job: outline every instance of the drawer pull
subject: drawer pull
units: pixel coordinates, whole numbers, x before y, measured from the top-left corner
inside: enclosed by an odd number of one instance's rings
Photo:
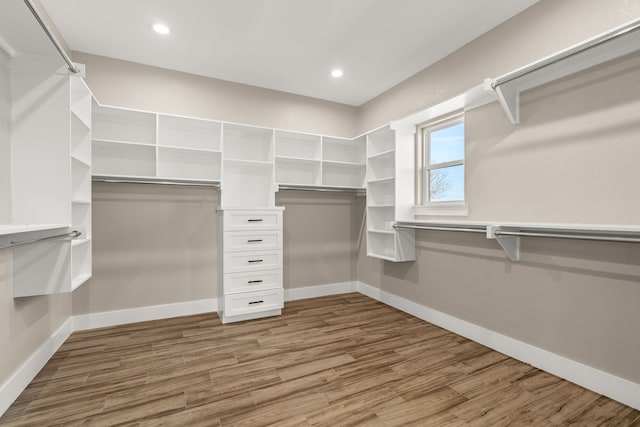
[[[248,263],[256,263],[263,262],[263,260],[262,259],[258,259],[256,260],[248,260]]]
[[[257,300],[259,301],[250,301],[248,304],[250,305],[263,303],[265,301],[261,300]]]
[[[262,219],[248,219],[248,222],[261,222],[264,220]]]
[[[251,239],[246,241],[249,243],[256,243],[263,242],[263,240],[261,239]]]
[[[248,284],[258,283],[262,283],[264,281],[262,280],[251,280],[247,282],[249,283]]]

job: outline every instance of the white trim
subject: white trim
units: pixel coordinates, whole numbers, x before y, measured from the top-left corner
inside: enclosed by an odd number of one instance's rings
[[[640,384],[635,383],[540,348],[512,338],[414,302],[360,282],[358,286],[359,292],[365,295],[438,326],[479,343],[516,359],[627,405],[640,410]]]
[[[73,317],[71,317],[56,331],[0,386],[0,416],[7,410],[35,377],[59,348],[71,334],[73,331]]]
[[[73,317],[74,331],[98,328],[145,321],[191,315],[218,311],[218,302],[216,298],[198,300],[178,303],[142,307],[113,311],[88,314],[84,315],[77,315]]]
[[[354,292],[358,292],[358,288],[361,282],[354,281],[352,282],[345,282],[330,284],[311,286],[287,289],[284,290],[284,297],[285,301],[289,301],[341,294]]]
[[[414,206],[414,215],[418,216],[421,215],[429,215],[452,216],[468,216],[468,205],[464,202],[433,202],[423,205]]]

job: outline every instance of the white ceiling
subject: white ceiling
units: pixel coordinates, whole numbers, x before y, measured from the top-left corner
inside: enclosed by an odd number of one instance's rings
[[[390,88],[533,4],[536,0],[183,0],[40,0],[73,50],[106,56],[358,106]],[[170,36],[160,36],[151,31],[151,24],[157,21],[165,23],[171,28]],[[334,80],[329,74],[333,67],[342,67],[345,76]]]

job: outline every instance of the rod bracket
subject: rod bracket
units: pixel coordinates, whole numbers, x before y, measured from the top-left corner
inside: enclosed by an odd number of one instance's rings
[[[487,239],[495,239],[508,256],[510,260],[515,262],[520,260],[520,236],[501,236],[500,231],[517,231],[514,229],[509,229],[504,227],[492,225],[488,225],[486,228],[486,235]]]

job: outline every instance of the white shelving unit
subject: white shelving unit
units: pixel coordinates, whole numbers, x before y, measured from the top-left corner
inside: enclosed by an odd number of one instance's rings
[[[93,123],[96,125],[93,134],[93,175],[103,178],[122,179],[143,179],[153,181],[180,181],[202,183],[216,183],[221,180],[222,170],[221,135],[222,127],[221,122],[140,111],[100,105],[94,101]]]
[[[415,260],[415,231],[406,229],[397,230],[392,227],[406,205],[413,203],[413,182],[406,182],[406,176],[401,174],[409,167],[413,168],[413,155],[406,156],[407,147],[399,147],[395,132],[388,125],[366,135],[367,169],[367,255],[373,257],[395,262]]]
[[[269,208],[275,206],[274,180],[274,133],[272,129],[224,123],[223,128],[223,142],[222,185],[221,205],[222,209],[231,208]]]
[[[331,137],[322,137],[322,185],[332,187],[357,188],[364,188],[366,169],[366,156],[365,137],[360,137],[352,140],[348,139]]]
[[[280,184],[318,186],[322,185],[322,152],[321,137],[318,135],[314,135],[282,131],[275,131],[275,183]]]
[[[21,297],[70,292],[91,278],[91,163],[91,95],[81,76],[69,75],[55,59],[19,55],[14,58],[11,73],[11,121],[10,138],[6,143],[10,145],[12,169],[10,180],[13,191],[10,203],[10,224],[3,224],[6,232],[1,241],[13,251],[13,297]],[[68,235],[72,230],[81,233],[77,240],[70,241]]]

